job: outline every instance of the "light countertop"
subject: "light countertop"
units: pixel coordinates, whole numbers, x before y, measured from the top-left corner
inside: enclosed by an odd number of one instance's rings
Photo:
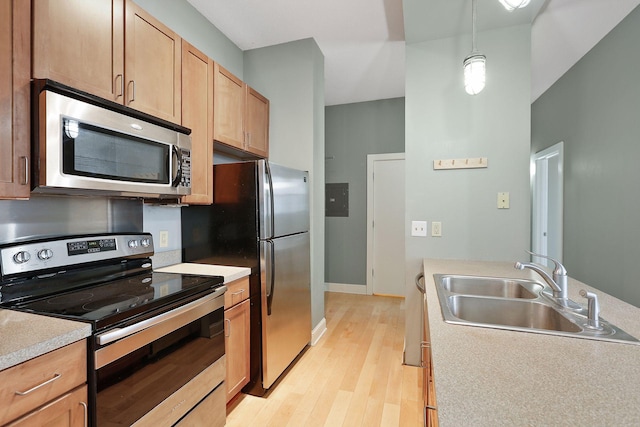
[[[444,322],[432,274],[463,274],[502,277],[520,277],[543,281],[533,271],[516,271],[511,263],[424,259],[425,284],[431,339],[431,345],[439,422],[443,426],[499,426],[580,425],[640,426],[640,345],[624,344],[532,333],[509,331],[448,324]],[[577,294],[581,288],[598,294],[601,310],[601,317],[635,337],[640,339],[640,309],[575,280],[569,278],[569,298],[584,305],[586,301]]]
[[[156,269],[157,272],[171,273],[188,274],[210,276],[219,276],[224,277],[224,283],[228,283],[250,275],[252,269],[244,267],[237,267],[220,265],[216,265],[192,263],[182,263]]]
[[[85,338],[91,334],[91,327],[89,323],[78,322],[11,310],[0,309],[0,371]]]

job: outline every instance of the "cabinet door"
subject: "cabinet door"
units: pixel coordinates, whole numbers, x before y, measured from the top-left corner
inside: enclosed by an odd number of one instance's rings
[[[125,105],[175,123],[181,123],[181,38],[172,31],[130,0],[127,0],[125,10]]]
[[[244,149],[244,127],[245,91],[243,82],[231,73],[216,63],[214,67],[214,139],[218,141],[240,149]]]
[[[250,367],[249,362],[250,330],[250,301],[246,300],[241,303],[225,311],[225,344],[226,366],[227,372],[225,381],[227,389],[227,402],[233,398],[249,380],[249,371]]]
[[[269,101],[263,96],[252,88],[247,85],[246,102],[246,116],[245,129],[246,149],[250,152],[262,157],[268,157],[269,127]]]
[[[30,21],[30,5],[28,1],[16,0],[5,0],[0,3],[0,198],[28,198],[30,193],[29,173],[30,137],[30,39],[29,35]]]
[[[64,395],[42,407],[30,413],[8,425],[7,427],[21,427],[44,426],[69,427],[82,427],[88,425],[87,401],[87,387],[86,385]]]
[[[192,204],[211,204],[213,200],[213,142],[212,138],[213,126],[213,61],[184,40],[182,44],[182,125],[192,130],[191,137],[192,146],[191,153],[191,195],[183,197],[182,202]]]
[[[48,78],[112,101],[122,103],[124,83],[124,45],[123,39],[124,9],[123,0],[33,0],[33,77],[38,78]]]

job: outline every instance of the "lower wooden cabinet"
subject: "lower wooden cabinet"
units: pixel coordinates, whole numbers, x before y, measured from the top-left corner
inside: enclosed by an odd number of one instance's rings
[[[11,421],[12,425],[27,426],[86,426],[87,408],[87,389],[86,385],[87,371],[87,356],[85,339],[66,346],[6,369],[0,372],[0,426]]]
[[[225,295],[225,344],[226,366],[226,401],[229,402],[248,382],[250,378],[250,313],[249,288],[249,278],[245,277],[227,284],[228,289]]]
[[[422,353],[421,357],[422,361],[423,377],[423,393],[424,415],[424,425],[428,427],[438,427],[438,417],[433,370],[428,319],[428,310],[426,298],[424,298],[423,325],[422,341],[421,346]]]
[[[227,402],[231,400],[249,381],[250,369],[249,359],[250,333],[250,300],[246,300],[225,311],[225,349],[227,365],[227,374],[225,379],[227,391]]]
[[[45,426],[68,427],[81,427],[88,426],[87,385],[78,388],[71,392],[64,395],[9,424],[8,427],[24,427]]]

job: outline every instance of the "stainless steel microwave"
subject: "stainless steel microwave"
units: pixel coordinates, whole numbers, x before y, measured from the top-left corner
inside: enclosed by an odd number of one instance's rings
[[[60,194],[87,194],[134,197],[175,198],[191,193],[191,140],[188,129],[167,122],[167,126],[162,126],[161,120],[156,119],[156,123],[140,118],[146,115],[82,92],[72,92],[65,86],[47,80],[45,85],[39,88],[34,81],[34,141],[33,192]]]

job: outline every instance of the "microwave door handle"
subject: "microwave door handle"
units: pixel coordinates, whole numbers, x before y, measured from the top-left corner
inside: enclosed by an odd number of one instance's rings
[[[175,172],[171,183],[172,187],[177,187],[181,180],[182,176],[182,155],[179,149],[174,145],[172,145],[172,165]]]

